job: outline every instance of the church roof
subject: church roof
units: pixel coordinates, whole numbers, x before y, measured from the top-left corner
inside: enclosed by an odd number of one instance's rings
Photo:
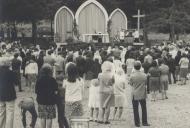
[[[119,8],[126,14],[126,9],[124,10],[122,10],[123,9],[119,7],[119,5],[127,3],[126,2],[126,0],[114,0],[116,1],[108,0],[97,0],[98,2],[102,4],[102,5],[106,10],[109,16],[115,9]],[[64,3],[63,6],[65,5],[66,6],[75,14],[77,10],[83,3],[87,1],[88,0],[84,0],[81,2],[76,2],[76,0],[70,0],[70,2]]]

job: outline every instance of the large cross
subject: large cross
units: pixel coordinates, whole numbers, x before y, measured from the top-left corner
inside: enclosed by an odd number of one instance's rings
[[[134,18],[138,18],[137,24],[138,28],[138,32],[140,32],[140,18],[146,17],[144,16],[146,15],[141,15],[140,12],[139,8],[138,10],[138,14],[133,16]]]

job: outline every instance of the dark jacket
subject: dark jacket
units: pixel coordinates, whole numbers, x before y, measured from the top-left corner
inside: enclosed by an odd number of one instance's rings
[[[85,59],[81,56],[80,56],[76,58],[76,64],[79,74],[80,78],[81,76],[82,78],[85,71]]]
[[[94,75],[93,72],[93,68],[94,62],[91,58],[87,58],[85,64],[85,72],[86,76],[85,74],[85,80],[92,80]]]
[[[37,100],[38,104],[45,105],[55,105],[57,101],[57,96],[56,92],[58,91],[58,85],[56,81],[53,77],[47,76],[40,76],[37,81],[36,84],[36,91],[35,89],[37,96]]]
[[[176,66],[175,60],[173,58],[169,58],[168,61],[167,65],[168,65],[170,73],[171,72],[175,72]]]
[[[20,71],[21,65],[21,61],[19,59],[15,58],[12,60],[12,70],[15,71]]]
[[[15,86],[14,88],[16,81],[16,77],[14,73],[7,67],[0,67],[0,101],[11,101],[16,99],[16,95]]]
[[[101,63],[100,65],[98,61],[95,61],[92,67],[93,76],[93,80],[94,79],[98,78],[98,76],[101,71]]]

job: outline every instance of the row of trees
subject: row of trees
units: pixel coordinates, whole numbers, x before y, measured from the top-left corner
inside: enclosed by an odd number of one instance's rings
[[[176,41],[179,37],[180,34],[189,33],[190,31],[190,10],[189,5],[190,7],[190,1],[186,0],[136,0],[137,9],[138,8],[140,8],[146,16],[143,21],[145,36],[147,35],[147,31],[154,31],[159,32],[168,33],[170,36],[169,40],[173,42],[177,42]],[[147,38],[146,36],[145,39]]]
[[[132,18],[132,15],[136,14],[138,9],[140,9],[142,13],[146,15],[142,22],[142,25],[144,29],[144,36],[145,42],[148,42],[148,38],[147,35],[148,31],[152,31],[168,33],[170,34],[170,40],[175,41],[178,37],[178,35],[182,33],[186,33],[190,32],[190,1],[188,0],[97,0],[104,5],[108,12],[108,13],[112,13],[110,12],[117,7],[121,8],[126,14],[128,18],[129,22],[129,28],[136,28],[136,19]],[[53,35],[53,26],[52,28],[55,13],[61,6],[66,5],[70,8],[75,12],[80,5],[87,0],[0,0],[0,22],[9,24],[8,25],[12,27],[12,31],[16,33],[16,25],[20,23],[32,23],[32,33],[33,41],[35,41],[37,34],[37,23],[41,20],[45,19],[50,21],[51,25],[51,32]]]

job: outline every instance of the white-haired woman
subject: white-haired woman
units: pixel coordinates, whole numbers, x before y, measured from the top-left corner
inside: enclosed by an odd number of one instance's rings
[[[97,122],[102,123],[109,124],[110,122],[108,121],[110,112],[110,107],[113,106],[114,106],[114,98],[113,87],[114,81],[113,70],[114,68],[113,63],[109,62],[110,61],[105,61],[102,65],[102,73],[100,73],[98,77],[100,84],[100,110],[99,121]]]
[[[125,96],[126,80],[125,73],[123,69],[121,68],[116,68],[115,74],[114,76],[115,80],[114,89],[115,103],[114,118],[115,119],[117,111],[118,109],[119,113],[118,111],[118,117],[116,118],[121,119],[122,113],[123,113],[123,109],[125,101]]]

